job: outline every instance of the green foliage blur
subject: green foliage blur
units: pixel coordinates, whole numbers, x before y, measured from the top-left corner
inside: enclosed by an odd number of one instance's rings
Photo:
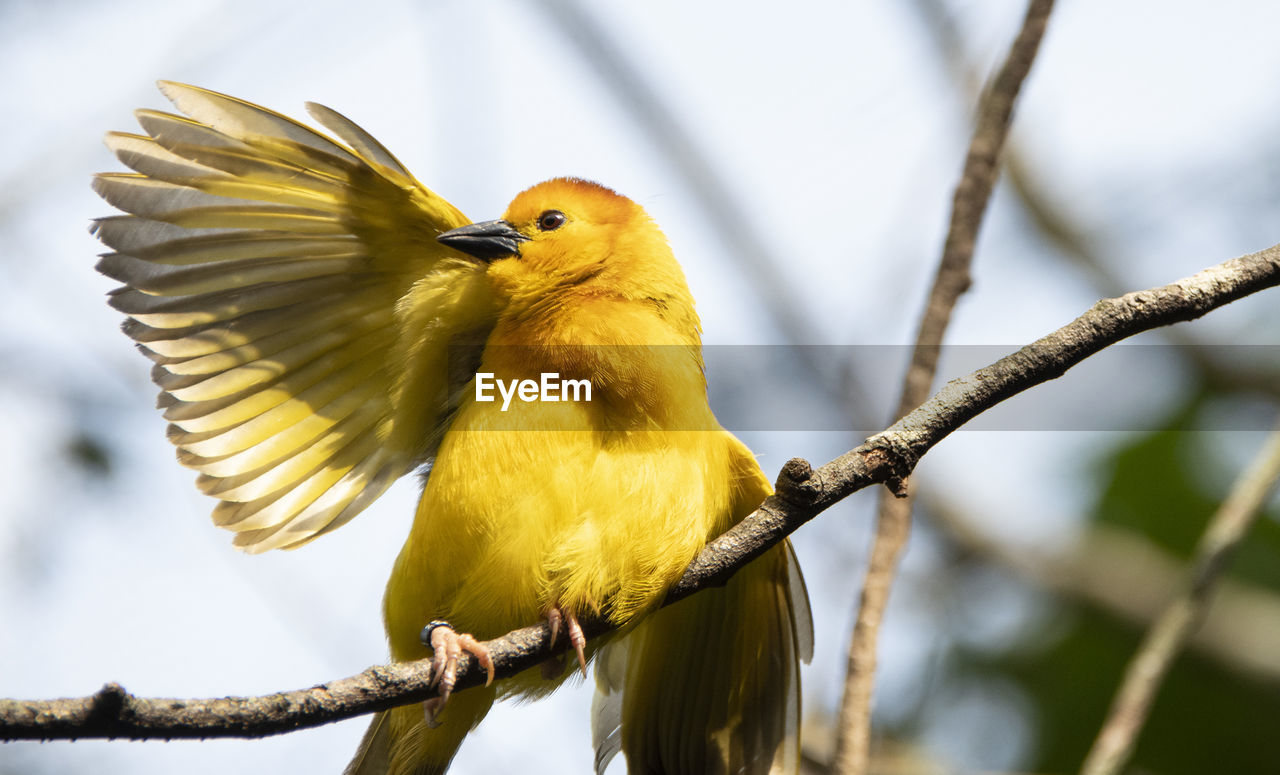
[[[1099,730],[1122,677],[1145,632],[1135,624],[1085,601],[1052,595],[1045,603],[1053,610],[1042,616],[1053,626],[1023,633],[1021,639],[995,654],[958,646],[947,656],[944,680],[1000,681],[1018,688],[1028,703],[1034,740],[1026,771],[1040,773],[1077,772]],[[1127,772],[1172,775],[1280,772],[1280,746],[1272,742],[1280,715],[1280,683],[1268,682],[1190,648],[1181,654],[1162,685]],[[1096,464],[1099,494],[1090,518],[1096,523],[1131,531],[1174,557],[1187,559],[1226,491],[1211,491],[1205,469],[1214,467],[1209,432],[1192,430],[1205,407],[1222,396],[1202,391],[1170,413],[1161,429],[1141,434],[1099,454]],[[1280,509],[1264,513],[1235,556],[1226,576],[1280,595]],[[986,561],[971,555],[964,560],[970,573]],[[1238,440],[1253,443],[1259,434],[1240,434]]]

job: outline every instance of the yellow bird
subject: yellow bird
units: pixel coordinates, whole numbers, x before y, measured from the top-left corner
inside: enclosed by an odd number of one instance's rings
[[[99,174],[94,189],[126,214],[100,219],[94,231],[109,248],[97,268],[122,283],[109,302],[128,317],[124,328],[151,360],[169,435],[202,490],[220,500],[212,516],[248,552],[297,547],[353,518],[400,476],[430,465],[415,521],[388,583],[383,613],[394,660],[434,657],[444,699],[377,714],[348,773],[441,773],[497,697],[545,695],[574,673],[553,660],[509,679],[447,697],[461,650],[487,656],[479,642],[546,618],[569,635],[582,665],[594,658],[597,688],[592,724],[598,772],[621,750],[632,773],[794,772],[798,766],[799,660],[809,658],[812,634],[804,588],[789,545],[774,548],[719,587],[659,610],[657,604],[702,546],[753,510],[771,490],[748,448],[719,426],[707,403],[698,317],[681,270],[659,228],[636,203],[602,186],[570,177],[540,183],[517,196],[500,220],[474,224],[418,181],[373,137],[328,107],[307,106],[337,140],[251,103],[191,86],[163,81],[159,87],[184,115],[138,110],[144,134],[110,133],[107,144],[134,173]],[[621,626],[614,636],[584,644],[577,621],[600,616]]]

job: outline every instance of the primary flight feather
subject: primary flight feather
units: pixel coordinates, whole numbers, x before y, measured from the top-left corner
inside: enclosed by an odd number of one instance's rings
[[[479,642],[546,618],[570,637],[582,667],[595,658],[597,691],[592,724],[599,772],[621,751],[632,773],[794,772],[798,765],[799,660],[809,658],[811,635],[803,584],[788,544],[768,552],[719,587],[658,611],[664,593],[707,542],[752,511],[771,490],[749,450],[717,423],[707,403],[698,317],[682,273],[661,231],[636,203],[598,184],[564,177],[539,184],[518,195],[500,219],[475,224],[419,182],[377,140],[335,111],[313,104],[308,109],[337,139],[250,103],[191,86],[162,81],[161,89],[184,115],[138,111],[144,134],[110,133],[107,144],[135,174],[99,174],[94,189],[126,214],[100,219],[94,229],[109,249],[98,269],[123,284],[109,301],[128,317],[124,328],[151,361],[171,439],[202,490],[220,500],[212,517],[248,552],[299,546],[351,519],[399,477],[431,461],[413,526],[388,583],[383,610],[392,656],[399,661],[434,656],[442,699],[378,713],[347,772],[425,775],[445,770],[461,742],[497,697],[547,694],[573,673],[555,660],[509,679],[449,696],[460,651],[487,658]],[[622,627],[616,635],[585,644],[577,621],[605,617]],[[528,397],[546,384],[573,386],[573,394]]]

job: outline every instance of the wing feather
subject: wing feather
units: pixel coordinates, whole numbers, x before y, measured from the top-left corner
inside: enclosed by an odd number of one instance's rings
[[[284,352],[296,352],[309,348],[318,348],[330,343],[334,346],[348,340],[348,336],[328,330],[316,335],[311,326],[294,330],[277,331],[233,347],[226,348],[204,354],[186,357],[152,358],[166,373],[172,375],[201,375],[218,374]],[[358,317],[351,317],[346,309],[339,318],[342,325],[352,327],[353,331],[372,331],[391,322],[392,315],[387,310],[373,309]]]
[[[305,166],[312,164],[317,158],[328,157],[355,167],[366,166],[366,162],[347,149],[311,128],[275,112],[233,97],[197,87],[169,81],[161,81],[158,85],[162,93],[181,111],[194,120],[233,138],[249,143],[277,149],[281,157],[293,157]]]
[[[244,260],[276,259],[290,257],[305,257],[348,256],[362,247],[352,235],[281,235],[273,232],[234,231],[224,235],[215,235],[163,242],[161,249],[149,248],[144,244],[120,248],[121,253],[162,266],[184,266],[192,264],[202,264],[212,271],[220,263]]]
[[[372,391],[360,385],[351,386],[349,382],[359,376],[359,368],[350,370],[347,379],[335,379],[333,387],[326,381],[300,393],[298,401],[288,399],[250,419],[225,428],[215,428],[209,431],[189,431],[177,425],[169,434],[176,443],[181,442],[185,452],[205,458],[222,458],[239,453],[245,453],[236,468],[250,470],[288,454],[296,454],[329,427],[341,420],[354,409],[349,402],[339,402],[337,397],[327,396],[341,386],[348,386],[348,392],[367,400]],[[362,415],[369,425],[377,419],[367,412]],[[317,406],[313,403],[330,397],[329,403]],[[302,413],[304,406],[312,410],[310,414]],[[287,391],[274,391],[285,395]]]
[[[161,180],[174,181],[218,177],[229,180],[229,176],[168,151],[149,136],[120,132],[107,132],[105,143],[121,162],[138,173]]]
[[[100,257],[98,270],[123,284],[109,295],[109,303],[128,317],[124,329],[153,363],[153,378],[163,391],[158,401],[182,463],[199,472],[198,487],[221,501],[214,509],[214,522],[236,532],[235,544],[251,552],[298,546],[348,521],[396,479],[432,455],[458,399],[458,353],[471,364],[493,323],[493,309],[481,267],[435,241],[436,235],[469,222],[458,210],[418,183],[388,150],[348,119],[327,108],[312,106],[312,114],[338,136],[337,140],[272,111],[209,90],[163,81],[159,87],[184,115],[145,110],[135,113],[145,134],[110,132],[106,144],[133,173],[100,173],[93,187],[109,203],[126,213],[97,220],[92,230],[111,251]]]
[[[351,274],[364,269],[365,257],[359,250],[343,254],[313,256],[309,255],[253,258],[219,262],[215,264],[174,267],[149,262],[120,254],[105,254],[96,266],[100,272],[114,279],[129,278],[135,288],[149,294],[168,296],[194,295],[232,288],[241,288],[265,283],[288,282],[322,276]]]
[[[188,359],[238,347],[278,333],[279,315],[286,314],[298,319],[322,314],[327,315],[331,326],[343,325],[349,320],[365,313],[374,306],[373,296],[367,292],[361,293],[320,295],[316,298],[283,307],[248,313],[229,321],[220,321],[182,328],[156,328],[132,319],[126,320],[125,331],[138,343],[143,352],[155,362],[162,363]],[[297,327],[294,334],[299,338],[310,335],[309,329]]]
[[[376,337],[377,330],[362,338],[347,338],[342,331],[327,331],[320,335],[286,348],[267,357],[217,373],[187,375],[173,372],[162,366],[154,367],[154,381],[176,399],[188,402],[222,398],[272,386],[286,374],[296,378],[286,382],[290,390],[299,383],[310,384],[315,380],[326,378],[367,352],[367,339]]]
[[[261,179],[288,183],[304,182],[313,189],[344,191],[351,185],[350,177],[352,171],[359,168],[344,164],[332,169],[304,165],[272,155],[270,151],[262,149],[223,134],[209,127],[181,116],[157,111],[139,110],[135,115],[146,132],[157,144],[177,156],[194,161],[206,167],[239,176],[252,175]]]
[[[340,444],[358,425],[372,426],[371,418],[357,414],[361,405],[370,399],[374,391],[371,387],[365,386],[344,393],[325,406],[324,415],[312,414],[292,426],[289,433],[299,438],[296,449],[290,450],[275,460],[241,474],[222,478],[203,476],[198,479],[198,485],[203,492],[229,501],[245,501],[257,499],[286,487],[323,464],[340,449]],[[271,438],[277,450],[285,446],[286,439],[281,434]]]
[[[307,207],[338,211],[343,190],[342,182],[326,176],[312,174],[297,166],[253,155],[252,151],[219,148],[205,149],[184,144],[165,145],[150,137],[124,133],[108,133],[105,143],[124,164],[150,180],[169,182],[223,197],[244,200],[265,199]]]
[[[393,154],[375,138],[339,112],[318,103],[309,102],[305,104],[309,113],[324,126],[332,131],[365,158],[383,165],[407,176],[409,172]]]
[[[214,522],[220,525],[237,525],[239,530],[258,530],[278,526],[298,516],[354,469],[363,464],[363,458],[368,457],[374,445],[370,435],[366,433],[346,442],[335,455],[336,463],[320,467],[287,489],[272,493],[262,498],[245,502],[223,501],[214,509]]]
[[[239,532],[233,542],[236,546],[251,551],[263,551],[271,549],[293,549],[346,523],[384,492],[399,475],[393,466],[384,464],[380,468],[372,457],[367,459],[360,469],[350,472],[322,497],[292,520],[264,530]]]
[[[184,243],[205,244],[224,238],[231,240],[242,240],[262,238],[258,235],[231,229],[192,230],[158,221],[148,221],[129,215],[116,215],[95,219],[90,231],[109,247],[121,252],[150,260],[157,260]]]
[[[335,452],[346,439],[375,425],[377,418],[367,411],[358,411],[350,417],[340,419],[329,428],[321,427],[317,433],[315,428],[290,428],[288,432],[273,435],[240,451],[218,456],[202,456],[191,450],[180,450],[179,457],[185,464],[207,476],[220,479],[243,475],[247,472],[260,472],[267,468],[275,468],[290,458],[316,446]]]

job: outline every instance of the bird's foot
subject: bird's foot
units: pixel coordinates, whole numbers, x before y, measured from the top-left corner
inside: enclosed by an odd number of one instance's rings
[[[470,653],[487,672],[486,687],[494,681],[495,669],[489,650],[468,633],[457,633],[449,623],[442,621],[432,621],[422,630],[421,641],[433,650],[431,669],[432,677],[429,687],[438,687],[438,696],[424,701],[424,712],[428,725],[433,728],[438,725],[436,718],[445,705],[456,683],[458,662],[463,651]]]
[[[574,647],[583,676],[587,677],[585,650],[586,639],[578,619],[572,613],[563,611],[559,608],[554,606],[547,609],[545,616],[550,624],[551,632],[551,645],[554,646],[561,627],[565,626],[570,642]],[[559,673],[559,660],[553,663],[549,660],[543,667],[543,675],[547,676],[550,668],[556,671],[548,677],[553,677]]]

